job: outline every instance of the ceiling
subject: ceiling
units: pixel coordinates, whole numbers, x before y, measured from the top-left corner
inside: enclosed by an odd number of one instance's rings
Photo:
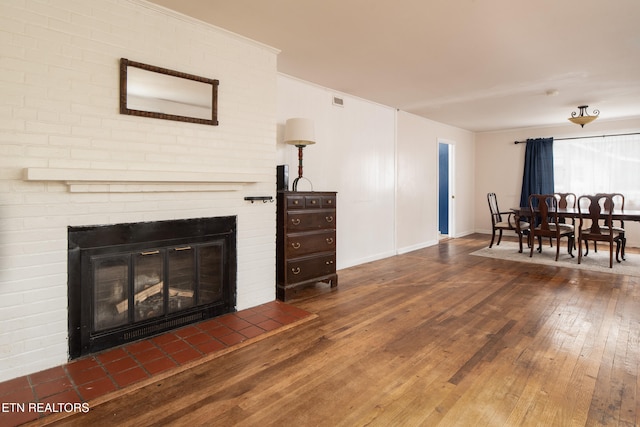
[[[399,0],[394,2],[375,0],[150,0],[154,3],[279,49],[278,71],[300,79],[444,123],[477,132],[546,125],[571,124],[566,120],[578,105],[589,105],[588,113],[600,109],[600,121],[640,116],[640,0],[617,0],[610,2],[598,0]]]

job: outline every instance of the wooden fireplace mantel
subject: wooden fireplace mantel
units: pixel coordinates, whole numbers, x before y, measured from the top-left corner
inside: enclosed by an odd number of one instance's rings
[[[205,191],[238,191],[245,185],[267,180],[271,177],[265,175],[248,173],[218,173],[196,172],[125,170],[65,168],[36,168],[24,168],[24,181],[35,181],[61,182],[66,184],[71,192],[115,192],[124,193],[141,192],[156,192]]]

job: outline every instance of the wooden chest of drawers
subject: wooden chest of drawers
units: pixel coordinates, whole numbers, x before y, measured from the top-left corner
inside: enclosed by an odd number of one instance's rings
[[[276,277],[277,281],[276,294],[278,299],[285,301],[294,297],[301,288],[320,282],[329,282],[332,288],[338,285],[336,269],[336,192],[299,192],[279,191],[277,195],[277,236]]]

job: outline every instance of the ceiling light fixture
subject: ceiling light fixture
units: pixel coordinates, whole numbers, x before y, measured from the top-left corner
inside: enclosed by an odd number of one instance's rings
[[[590,116],[587,112],[588,105],[583,105],[576,108],[579,108],[579,112],[572,111],[571,116],[568,120],[573,123],[578,124],[582,127],[587,124],[593,121],[597,118],[599,114],[599,110],[593,110],[593,116]]]

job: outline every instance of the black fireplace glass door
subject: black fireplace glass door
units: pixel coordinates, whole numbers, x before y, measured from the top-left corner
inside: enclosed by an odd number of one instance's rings
[[[190,246],[172,248],[168,252],[168,292],[169,298],[168,302],[169,312],[176,312],[195,305],[195,264],[194,249]]]
[[[164,314],[164,281],[163,283],[164,272],[163,253],[157,249],[156,251],[140,252],[134,256],[134,321],[141,321],[160,316]]]
[[[224,267],[224,241],[220,241],[213,244],[199,246],[199,304],[203,304],[212,303],[223,299],[223,281],[225,280]]]
[[[93,281],[94,285],[93,298],[93,313],[94,331],[99,331],[123,325],[128,322],[129,272],[129,255],[120,255],[98,256],[91,259],[93,266]]]

